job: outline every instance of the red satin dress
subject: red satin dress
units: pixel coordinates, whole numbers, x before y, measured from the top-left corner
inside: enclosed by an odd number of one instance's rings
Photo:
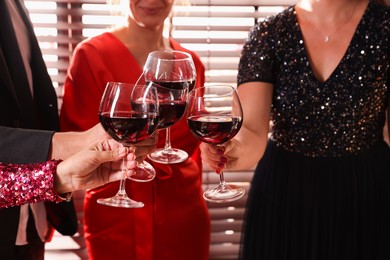
[[[210,219],[207,207],[202,195],[202,166],[198,147],[199,143],[189,131],[185,117],[171,128],[172,146],[186,151],[191,157],[182,163],[173,165],[152,164],[157,172],[157,177],[151,182],[142,183],[126,180],[126,190],[130,197],[145,204],[144,208],[134,209],[126,209],[104,206],[96,203],[96,199],[114,196],[119,187],[119,182],[112,183],[86,192],[84,208],[84,229],[87,249],[90,260],[100,259],[105,260],[130,260],[134,259],[145,260],[201,260],[209,258],[210,227]],[[60,115],[62,131],[86,130],[99,122],[98,115],[99,103],[107,82],[116,81],[134,83],[142,73],[142,69],[128,49],[111,33],[104,34],[88,39],[80,44],[76,49],[69,69],[64,88],[63,102]],[[191,53],[197,70],[197,75],[196,87],[203,85],[205,69],[198,56],[182,47],[176,42],[171,39],[170,44],[173,49]],[[159,140],[158,147],[162,147],[165,140],[165,130],[159,132]]]

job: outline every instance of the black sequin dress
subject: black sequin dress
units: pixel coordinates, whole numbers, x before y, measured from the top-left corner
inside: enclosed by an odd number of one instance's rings
[[[335,260],[341,259],[366,260],[390,259],[390,148],[383,140],[383,130],[390,92],[390,9],[370,2],[359,24],[344,56],[331,76],[323,83],[313,75],[293,6],[253,27],[244,48],[239,68],[238,85],[252,81],[271,82],[274,88],[272,109],[273,131],[264,155],[256,168],[249,195],[245,219],[240,258],[252,260]]]

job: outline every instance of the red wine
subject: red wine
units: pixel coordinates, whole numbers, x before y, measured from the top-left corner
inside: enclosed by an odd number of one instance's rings
[[[203,142],[215,144],[221,144],[229,140],[235,136],[239,130],[242,124],[242,117],[222,116],[206,115],[204,116],[191,116],[187,119],[189,127],[194,136],[198,139]]]
[[[158,123],[158,117],[154,114],[146,115],[148,114],[141,114],[133,112],[117,112],[113,115],[111,115],[107,112],[99,115],[99,119],[107,133],[115,140],[121,143],[128,144],[133,144],[141,141],[148,138],[157,129]]]
[[[162,87],[157,87],[158,96],[159,100],[159,128],[166,128],[171,126],[180,120],[184,114],[187,104],[187,100],[188,88],[194,88],[195,80],[191,81],[180,81],[174,82],[162,81],[154,82]]]
[[[171,126],[180,120],[184,113],[186,108],[186,102],[184,101],[160,101],[159,106],[159,124],[158,128],[166,128]]]
[[[172,81],[174,82],[166,81],[152,81],[155,83],[163,87],[170,89],[181,89],[188,88],[189,91],[192,90],[195,85],[195,80],[187,80],[183,81]]]

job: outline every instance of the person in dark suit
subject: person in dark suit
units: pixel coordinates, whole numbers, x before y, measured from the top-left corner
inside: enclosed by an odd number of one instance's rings
[[[0,161],[8,163],[33,163],[42,162],[52,159],[65,159],[76,152],[102,137],[108,138],[102,127],[98,125],[83,133],[55,133],[59,128],[57,97],[45,64],[32,26],[22,0],[6,0],[0,2],[0,149]],[[52,203],[41,203],[27,204],[20,206],[0,209],[0,258],[10,260],[14,259],[35,260],[44,259],[44,242],[50,238],[54,228],[64,235],[72,235],[76,233],[78,226],[76,213],[72,202]]]

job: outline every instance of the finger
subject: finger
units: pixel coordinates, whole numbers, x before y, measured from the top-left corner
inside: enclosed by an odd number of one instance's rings
[[[123,145],[112,139],[108,139],[104,141],[104,150],[107,151],[117,149],[121,147],[123,147]]]
[[[224,152],[223,148],[221,148],[211,145],[203,143],[200,145],[201,151],[201,153],[203,160],[208,161],[215,161],[217,162],[221,160],[219,159],[223,156]]]
[[[136,168],[137,164],[137,161],[133,159],[128,159],[123,162],[124,164],[122,168],[123,169],[132,169]]]
[[[125,158],[126,158],[126,161],[134,161],[136,157],[134,153],[128,153]]]
[[[214,145],[202,144],[201,150],[202,158],[202,159],[207,166],[218,173],[222,172],[222,171],[226,166],[227,161],[228,163],[228,159],[224,154],[224,148],[215,146]]]
[[[131,176],[135,174],[135,171],[132,169],[127,169],[125,172],[125,176],[126,178],[130,178]]]
[[[97,152],[99,153],[96,156],[98,161],[101,163],[112,161],[117,161],[126,157],[127,153],[127,151],[125,147],[121,147],[113,150]]]
[[[133,160],[129,160],[131,161],[126,161],[125,163],[121,162],[122,163],[116,162],[111,164],[110,167],[110,171],[108,177],[108,182],[111,182],[120,180],[124,178],[124,177],[127,178],[133,175],[134,174],[134,170],[137,166],[137,162]],[[125,169],[127,170],[122,170]]]
[[[127,147],[128,154],[129,153],[134,153],[135,151],[135,149],[132,145],[131,147]]]

